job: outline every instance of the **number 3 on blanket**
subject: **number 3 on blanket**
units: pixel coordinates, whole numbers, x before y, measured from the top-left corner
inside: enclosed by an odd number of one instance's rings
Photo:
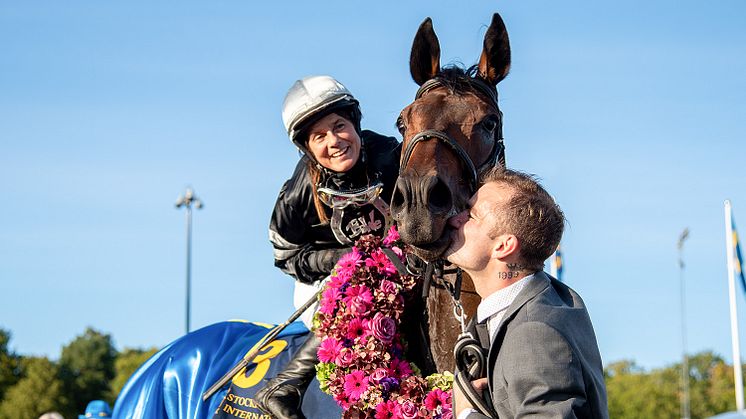
[[[271,359],[275,357],[285,349],[288,345],[286,341],[277,339],[271,342],[263,347],[261,351],[253,361],[256,366],[253,372],[247,376],[245,367],[232,380],[234,384],[242,388],[249,388],[255,385],[261,381],[267,373],[270,367]],[[251,348],[247,353],[251,352],[254,348]]]

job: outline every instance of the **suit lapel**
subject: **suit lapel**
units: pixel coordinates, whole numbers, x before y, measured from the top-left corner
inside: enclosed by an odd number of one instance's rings
[[[519,310],[527,303],[548,287],[551,282],[548,276],[542,271],[537,271],[532,278],[529,278],[527,283],[508,308],[499,325],[494,338],[490,346],[488,358],[488,368],[491,370],[489,366],[494,365],[507,329],[508,325]]]

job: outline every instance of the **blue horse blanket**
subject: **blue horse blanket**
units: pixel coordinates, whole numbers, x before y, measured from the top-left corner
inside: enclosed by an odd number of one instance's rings
[[[206,402],[202,402],[202,394],[236,364],[269,332],[273,325],[240,321],[228,321],[211,325],[185,335],[171,343],[154,355],[133,374],[117,398],[113,413],[113,418],[142,419],[169,419],[180,418],[201,419],[268,418],[255,405],[253,396],[272,377],[281,371],[305,340],[309,332],[301,322],[292,323],[271,343],[267,345],[247,368],[236,376],[230,384],[216,393]],[[332,398],[319,390],[318,382],[313,380],[304,398],[303,411],[307,418],[320,418],[341,417],[341,410]]]

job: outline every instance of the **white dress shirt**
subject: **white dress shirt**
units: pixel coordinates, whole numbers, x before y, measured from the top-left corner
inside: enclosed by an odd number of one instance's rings
[[[478,323],[487,322],[487,328],[491,342],[493,340],[504,314],[520,292],[525,286],[529,279],[535,275],[531,274],[508,286],[493,293],[482,300],[478,306],[476,319]],[[478,412],[472,408],[464,408],[459,413],[457,419],[465,419],[469,414]]]
[[[499,290],[488,296],[481,301],[477,309],[477,322],[481,323],[486,320],[490,338],[492,340],[507,309],[512,303],[520,292],[525,286],[529,278],[533,277],[533,273],[523,278],[507,287]]]

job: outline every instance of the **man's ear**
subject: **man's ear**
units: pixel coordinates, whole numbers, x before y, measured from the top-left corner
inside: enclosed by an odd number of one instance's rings
[[[517,256],[520,249],[520,245],[516,236],[511,234],[504,234],[497,237],[493,249],[492,258],[503,261],[511,256]]]

